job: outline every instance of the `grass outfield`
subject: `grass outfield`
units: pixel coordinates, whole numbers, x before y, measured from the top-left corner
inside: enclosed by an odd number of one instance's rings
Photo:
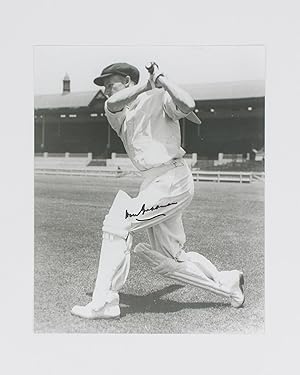
[[[140,180],[131,178],[92,178],[64,176],[35,176],[35,223],[34,326],[35,332],[78,333],[260,333],[264,331],[264,186],[262,182],[250,184],[226,183],[195,183],[195,196],[191,205],[185,212],[183,218],[187,237],[186,250],[200,252],[207,257],[220,269],[240,269],[244,270],[246,300],[244,308],[238,309],[232,308],[227,299],[191,286],[183,286],[154,273],[133,253],[131,259],[131,269],[127,281],[120,294],[121,308],[121,319],[109,321],[102,320],[88,321],[70,315],[70,309],[76,304],[88,304],[96,275],[101,238],[101,230],[102,222],[118,190],[124,190],[134,197],[138,193]],[[142,232],[135,235],[134,244],[140,241],[147,241],[146,233]]]

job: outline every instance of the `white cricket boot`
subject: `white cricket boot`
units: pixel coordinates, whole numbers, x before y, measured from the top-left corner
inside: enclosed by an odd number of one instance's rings
[[[105,306],[99,310],[93,310],[91,303],[90,303],[85,306],[74,306],[71,311],[71,314],[82,318],[89,319],[115,319],[120,317],[120,309],[118,305],[113,306],[109,304],[105,304]]]
[[[115,319],[120,317],[120,315],[119,298],[118,293],[113,293],[112,291],[113,297],[111,301],[106,303],[103,307],[97,310],[93,307],[93,301],[88,304],[84,306],[74,306],[71,311],[71,314],[82,318],[89,319]]]
[[[222,286],[226,287],[227,290],[230,290],[230,295],[231,305],[236,308],[238,308],[242,307],[245,301],[244,288],[244,276],[242,272],[237,270],[234,270],[230,271],[221,271],[219,274],[219,280]]]

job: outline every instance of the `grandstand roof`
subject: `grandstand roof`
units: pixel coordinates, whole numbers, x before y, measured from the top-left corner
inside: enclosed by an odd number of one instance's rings
[[[181,84],[180,86],[189,92],[195,100],[206,100],[229,99],[235,99],[259,97],[265,97],[265,92],[264,81],[241,81],[237,82],[200,83],[194,84]],[[104,99],[104,96],[101,90],[96,91],[80,92],[71,92],[67,94],[36,95],[34,99],[34,108],[36,109],[73,108],[86,107],[92,104],[95,99]]]
[[[89,106],[94,99],[104,97],[101,91],[97,90],[98,91],[80,92],[72,92],[65,94],[36,95],[34,98],[34,108],[37,109],[62,108],[74,108],[85,107]]]
[[[195,100],[205,100],[228,99],[237,99],[259,97],[265,97],[265,85],[264,81],[253,80],[251,81],[223,82],[213,83],[208,83],[186,84],[180,85],[190,93]]]

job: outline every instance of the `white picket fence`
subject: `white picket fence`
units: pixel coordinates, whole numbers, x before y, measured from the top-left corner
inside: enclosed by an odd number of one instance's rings
[[[35,174],[40,175],[65,175],[72,176],[95,177],[121,177],[125,176],[140,175],[134,171],[123,171],[116,168],[104,167],[89,167],[87,168],[35,168]]]
[[[122,164],[123,158],[114,156],[112,159],[106,159],[107,166],[87,166],[92,159],[91,154],[55,154],[49,155],[45,153],[43,156],[39,155],[35,157],[35,174],[82,176],[107,177],[140,176],[139,171],[134,167],[128,158],[124,158],[125,162]],[[199,170],[192,170],[194,181],[232,182],[245,183],[250,183],[254,180],[264,180],[264,173],[248,172],[211,171]],[[129,160],[130,165],[127,164]]]
[[[140,176],[139,172],[131,171],[123,171],[116,168],[102,167],[91,167],[82,169],[48,168],[35,168],[35,174],[40,175],[67,175],[72,176],[95,177],[113,177],[136,176]],[[215,182],[219,183],[224,182],[251,183],[255,180],[264,180],[264,173],[248,172],[229,172],[207,171],[191,171],[195,182],[202,181]]]
[[[192,171],[192,176],[193,174],[194,181],[202,181],[225,182],[230,182],[249,183],[253,182],[254,179],[263,179],[264,177],[264,173],[248,172],[237,172],[209,171]]]

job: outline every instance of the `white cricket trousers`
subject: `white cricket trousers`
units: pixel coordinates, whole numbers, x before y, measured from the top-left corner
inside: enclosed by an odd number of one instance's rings
[[[132,241],[132,234],[142,229],[147,228],[150,244],[138,244],[133,251],[137,254],[151,266],[153,270],[165,276],[184,283],[208,289],[218,294],[229,296],[231,292],[220,286],[218,278],[219,273],[215,266],[207,259],[197,252],[186,252],[182,249],[186,240],[182,219],[182,212],[191,202],[194,192],[194,184],[191,172],[184,159],[177,159],[166,165],[144,172],[145,179],[141,185],[137,198],[132,198],[123,191],[119,191],[103,224],[103,238],[97,278],[93,295],[92,303],[94,310],[99,309],[107,303],[118,302],[118,292],[124,284],[128,275],[130,263],[130,253]]]

